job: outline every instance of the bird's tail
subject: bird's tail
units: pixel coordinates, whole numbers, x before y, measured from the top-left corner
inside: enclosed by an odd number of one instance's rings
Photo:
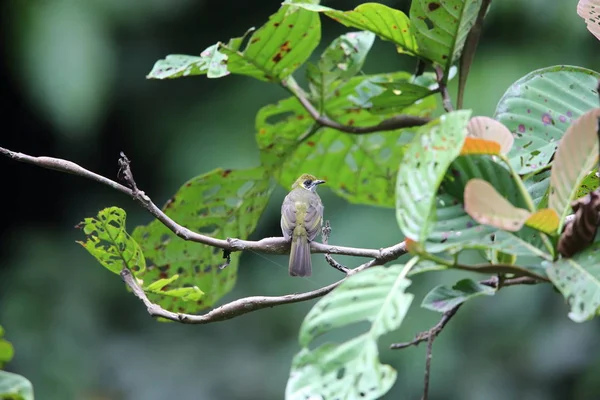
[[[297,236],[292,238],[289,265],[289,274],[292,276],[306,277],[311,275],[312,268],[311,261],[310,243],[305,237]]]

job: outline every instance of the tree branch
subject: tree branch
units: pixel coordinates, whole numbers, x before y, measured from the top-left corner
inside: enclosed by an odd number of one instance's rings
[[[325,258],[329,265],[338,270],[348,275],[349,269],[333,259],[330,254],[326,253]],[[324,227],[322,229],[322,240],[323,244],[327,245],[329,238],[331,234],[331,227],[329,221],[327,220]]]
[[[415,346],[425,341],[429,341],[433,336],[433,340],[438,336],[448,323],[456,314],[457,312],[464,303],[461,303],[451,309],[443,313],[439,322],[431,328],[426,331],[418,333],[412,341],[392,344],[389,348],[394,349],[403,349],[411,346]],[[501,280],[497,276],[480,282],[480,284],[496,288],[498,290],[504,287],[519,285],[535,285],[544,281],[529,277],[521,277]]]
[[[354,269],[348,271],[346,277],[329,285],[316,290],[307,292],[280,296],[254,296],[239,299],[223,305],[201,315],[196,315],[171,312],[151,302],[129,269],[125,268],[120,273],[123,280],[132,290],[136,297],[142,301],[145,305],[149,314],[153,317],[158,317],[186,324],[205,324],[227,320],[255,311],[276,306],[306,301],[324,296],[330,292],[351,276],[365,269],[378,265],[383,265],[387,259],[376,260],[374,259]]]
[[[195,232],[180,225],[169,217],[158,207],[152,201],[143,191],[137,189],[131,189],[112,180],[90,171],[70,161],[49,157],[36,157],[16,152],[0,147],[0,153],[18,161],[83,177],[103,184],[130,196],[180,238],[216,247],[231,252],[250,250],[267,254],[288,254],[290,243],[282,237],[272,237],[254,241],[243,240],[234,238],[218,239]],[[371,249],[347,247],[311,242],[311,252],[345,255],[391,261],[406,253],[404,242],[382,249]],[[120,163],[121,171],[121,177],[131,173],[129,167],[125,170],[124,165]],[[132,184],[133,176],[126,180],[128,184]]]
[[[440,93],[442,97],[443,105],[446,112],[450,112],[454,110],[450,96],[445,82],[444,81],[444,74],[443,70],[439,65],[435,65],[434,67],[436,75],[436,79],[438,84]]]
[[[306,110],[317,123],[322,126],[332,128],[344,132],[354,134],[366,134],[381,131],[387,131],[424,125],[432,120],[426,117],[421,117],[409,115],[398,115],[382,121],[375,125],[363,127],[344,125],[332,120],[326,115],[320,113],[309,100],[305,92],[292,80],[282,81],[282,86],[292,93],[299,101]]]

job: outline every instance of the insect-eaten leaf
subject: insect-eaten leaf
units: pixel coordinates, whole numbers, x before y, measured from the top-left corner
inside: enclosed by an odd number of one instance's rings
[[[546,208],[539,210],[531,215],[525,222],[526,225],[541,232],[551,235],[557,235],[560,222],[559,217],[555,210]]]
[[[521,229],[531,214],[530,212],[524,209],[515,207],[500,194],[496,190],[489,182],[481,179],[472,179],[466,184],[464,195],[464,201],[465,211],[476,221],[481,224],[490,225],[508,231],[515,232]]]
[[[316,65],[309,63],[307,66],[307,76],[311,89],[314,98],[319,98],[324,100],[326,97],[335,95],[329,89],[332,84],[337,80],[346,81],[356,75],[361,69],[368,53],[371,48],[375,38],[375,34],[367,31],[362,31],[358,32],[350,32],[340,36],[331,43],[322,54]]]
[[[471,113],[467,109],[446,114],[419,129],[417,134],[408,146],[400,163],[396,185],[396,214],[399,225],[405,237],[421,243],[426,240],[434,224],[433,217],[435,213],[435,201],[439,186],[453,160],[459,155],[466,136],[466,126]]]
[[[514,137],[508,128],[503,124],[491,118],[483,116],[479,116],[471,119],[467,127],[468,132],[470,137],[482,139],[498,143],[500,146],[500,154],[507,154],[511,149],[514,141]],[[488,154],[498,154],[496,153],[485,153]]]
[[[199,75],[206,75],[210,78],[217,78],[225,76],[231,73],[250,76],[263,81],[279,82],[301,66],[309,57],[320,41],[321,33],[319,17],[313,13],[297,7],[291,8],[289,4],[283,4],[277,13],[272,15],[267,23],[254,32],[248,39],[245,49],[241,50],[242,45],[251,29],[243,37],[231,39],[228,43],[218,43],[209,47],[201,53],[200,57],[180,55],[171,55],[157,62],[147,77],[151,79],[168,79]]]
[[[597,165],[599,148],[598,139],[598,119],[600,115],[600,108],[596,108],[587,112],[576,120],[567,130],[559,144],[554,159],[551,171],[549,201],[548,206],[556,211],[559,217],[560,223],[559,229],[561,228],[565,217],[571,210],[571,204],[576,194],[580,184],[586,176]]]
[[[399,52],[412,55],[416,55],[418,51],[415,37],[411,31],[409,18],[403,12],[378,3],[365,3],[358,6],[353,10],[344,12],[320,5],[312,4],[296,4],[296,6],[315,12],[323,13],[338,22],[346,26],[368,31],[372,32],[379,36],[381,39],[393,42],[396,45]]]
[[[547,272],[549,277],[553,283],[564,296],[571,310],[569,314],[569,318],[576,322],[583,322],[592,318],[600,313],[600,242],[596,242],[586,249],[570,258],[563,258],[553,263],[548,263]]]
[[[125,268],[129,269],[136,274],[143,273],[146,267],[146,262],[142,250],[137,242],[126,232],[126,213],[123,209],[116,207],[109,207],[98,212],[96,217],[85,218],[77,227],[81,228],[86,236],[86,242],[77,241],[107,269],[118,275]]]
[[[286,399],[291,400],[312,398],[333,399],[377,399],[384,395],[394,384],[397,373],[392,367],[380,362],[377,343],[377,339],[384,334],[398,328],[403,320],[414,296],[405,292],[411,282],[405,278],[405,265],[395,265],[388,268],[376,267],[361,272],[351,277],[317,303],[305,318],[300,330],[299,340],[303,348],[294,358],[286,390]],[[310,351],[308,347],[317,337],[343,327],[355,324],[366,320],[370,324],[367,331],[343,343],[326,343]]]
[[[237,276],[237,270],[240,253],[231,253],[231,263],[225,268],[219,268],[224,262],[222,250],[217,248],[181,239],[156,219],[148,225],[136,227],[132,235],[141,245],[147,260],[147,269],[145,273],[136,277],[144,279],[144,288],[150,291],[148,298],[166,309],[176,312],[194,313],[211,306],[234,287]],[[164,212],[177,223],[199,233],[221,238],[227,237],[245,239],[254,230],[271,194],[273,187],[269,176],[262,167],[243,170],[229,170],[217,169],[194,178],[184,184],[163,208]]]
[[[577,7],[577,14],[585,20],[587,28],[599,41],[600,39],[600,0],[579,0]]]
[[[470,279],[462,279],[452,286],[444,285],[437,286],[428,293],[423,300],[421,307],[434,311],[445,312],[473,298],[484,295],[490,296],[495,294],[495,289],[477,282]]]

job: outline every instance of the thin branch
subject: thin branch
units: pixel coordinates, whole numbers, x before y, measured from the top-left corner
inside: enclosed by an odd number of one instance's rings
[[[195,232],[180,225],[169,217],[141,190],[133,190],[112,180],[92,172],[70,161],[49,157],[36,157],[16,152],[0,147],[0,153],[18,161],[35,165],[41,167],[69,173],[101,183],[130,196],[175,234],[182,239],[208,245],[232,252],[250,250],[267,254],[288,254],[290,245],[284,237],[272,237],[254,241],[243,240],[234,238],[218,239]],[[326,253],[378,259],[382,260],[387,259],[391,261],[406,253],[404,242],[382,249],[370,249],[328,245],[316,242],[311,242],[311,253]],[[122,176],[126,174],[124,170],[120,172]]]
[[[347,275],[350,270],[332,258],[330,254],[326,253],[325,258],[329,265]],[[331,234],[331,228],[329,220],[327,220],[324,227],[322,229],[322,240],[323,244],[327,245],[329,238]]]
[[[464,92],[471,65],[472,64],[482,31],[483,21],[492,0],[483,0],[479,10],[477,18],[468,35],[465,41],[462,54],[460,61],[458,86],[457,105],[457,109],[462,109],[463,104]]]
[[[443,313],[439,322],[431,328],[426,331],[421,332],[416,335],[414,339],[408,342],[395,343],[390,346],[391,349],[403,349],[409,347],[418,345],[425,341],[429,341],[431,337],[436,338],[455,315],[460,308],[464,303],[457,304],[458,305]],[[533,285],[543,282],[540,280],[529,277],[522,277],[507,279],[500,279],[496,277],[478,282],[481,284],[492,287],[498,290],[503,287],[519,285]]]
[[[439,65],[435,65],[434,67],[436,75],[436,79],[438,84],[440,93],[442,97],[443,105],[445,111],[450,112],[454,110],[450,96],[445,82],[444,81],[444,74],[443,70]]]
[[[431,368],[432,350],[433,343],[435,339],[433,335],[429,337],[428,342],[426,356],[425,370],[424,377],[424,388],[423,393],[422,400],[427,400],[429,391],[430,373]]]
[[[424,125],[432,120],[426,117],[421,117],[409,115],[398,115],[382,121],[375,125],[362,127],[356,126],[344,125],[332,120],[326,115],[320,113],[310,101],[304,91],[292,80],[282,81],[282,86],[291,92],[295,96],[310,115],[319,125],[335,129],[344,132],[354,134],[365,134],[382,131],[387,131]]]
[[[367,262],[356,268],[349,270],[346,277],[329,285],[316,290],[307,292],[280,296],[254,296],[239,299],[223,305],[201,315],[196,315],[171,312],[150,301],[146,294],[137,282],[130,270],[125,267],[120,274],[123,280],[132,290],[136,297],[142,301],[145,305],[149,314],[153,317],[158,317],[186,324],[205,324],[227,320],[255,311],[276,306],[306,301],[324,296],[330,292],[351,276],[365,269],[378,265],[382,265],[388,261],[384,259],[380,260],[373,260]]]

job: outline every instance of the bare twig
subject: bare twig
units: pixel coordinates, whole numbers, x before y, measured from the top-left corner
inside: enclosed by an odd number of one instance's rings
[[[330,254],[326,253],[325,258],[329,265],[338,270],[348,275],[349,269],[333,259]],[[324,227],[322,229],[322,238],[323,244],[328,245],[328,240],[331,234],[331,228],[329,220],[327,220]]]
[[[390,349],[403,349],[411,346],[415,346],[425,341],[429,341],[432,336],[436,338],[455,315],[460,308],[465,303],[461,303],[447,311],[443,313],[439,322],[431,328],[426,331],[421,332],[416,335],[414,339],[408,342],[391,344]],[[498,277],[494,277],[479,282],[480,284],[496,288],[498,290],[503,287],[519,285],[533,285],[543,282],[543,281],[530,277],[522,277],[507,279],[499,279]]]
[[[479,10],[477,18],[469,33],[466,38],[460,62],[458,83],[457,106],[458,109],[462,109],[463,104],[464,92],[469,72],[479,41],[480,36],[482,31],[483,21],[492,0],[483,0]]]
[[[382,121],[375,125],[362,127],[356,126],[344,125],[332,120],[327,116],[320,113],[310,101],[302,89],[292,80],[282,81],[282,86],[290,91],[299,101],[311,116],[319,125],[335,129],[344,132],[354,134],[365,134],[382,131],[387,131],[424,125],[432,120],[426,117],[421,117],[410,115],[398,115]]]
[[[309,300],[324,296],[330,292],[351,276],[363,270],[377,265],[381,265],[388,261],[387,259],[377,260],[374,259],[356,268],[349,270],[346,277],[329,285],[316,290],[307,292],[280,296],[254,296],[239,299],[223,305],[201,315],[196,315],[171,312],[151,302],[132,274],[130,270],[126,268],[121,271],[121,276],[125,283],[131,288],[133,292],[145,305],[149,314],[153,317],[158,317],[186,324],[205,324],[222,321],[234,318],[250,312],[281,305],[295,303]]]
[[[267,254],[288,254],[290,243],[282,237],[272,237],[254,241],[243,240],[234,238],[219,239],[197,233],[180,225],[169,217],[141,190],[133,190],[112,180],[92,172],[70,161],[49,157],[36,157],[16,152],[0,147],[0,153],[18,161],[35,165],[41,167],[69,173],[96,181],[130,196],[168,228],[176,235],[183,239],[208,245],[232,252],[250,250]],[[382,249],[366,249],[323,244],[316,242],[311,242],[311,253],[326,253],[378,259],[385,259],[394,260],[407,252],[404,242]]]
[[[422,400],[427,400],[428,398],[429,387],[430,377],[431,364],[432,354],[432,349],[433,343],[435,339],[435,336],[431,335],[428,340],[426,356],[425,370],[424,377],[424,388],[423,393]]]
[[[442,98],[444,108],[447,112],[451,112],[454,108],[445,82],[444,81],[444,74],[443,70],[439,65],[434,66],[436,74],[436,78]]]

